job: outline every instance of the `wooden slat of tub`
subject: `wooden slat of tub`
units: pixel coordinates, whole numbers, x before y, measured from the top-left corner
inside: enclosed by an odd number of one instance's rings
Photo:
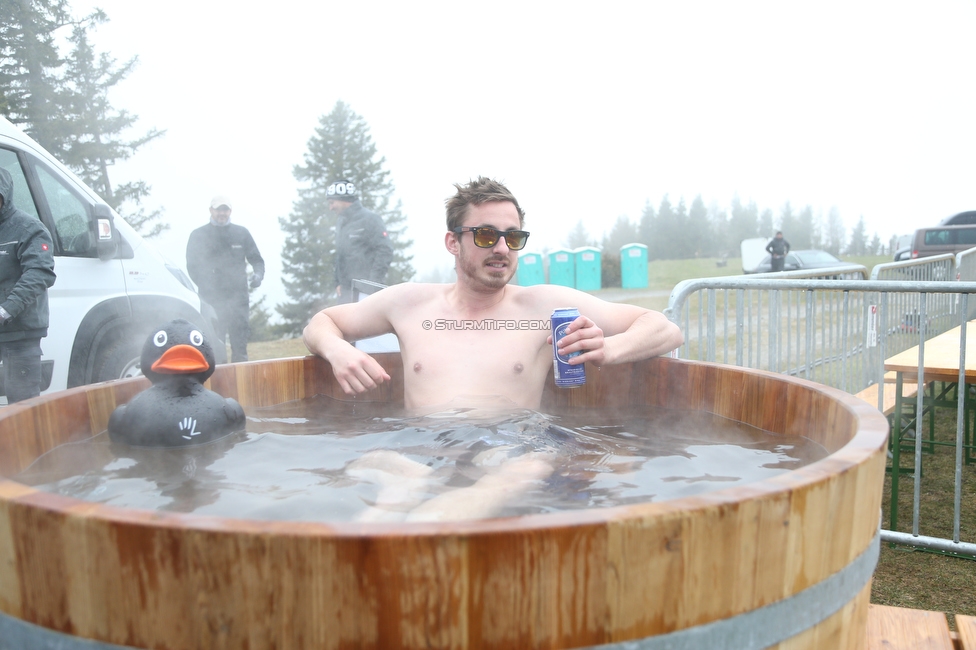
[[[869,609],[868,622],[868,639],[867,650],[952,650],[954,647],[945,615],[940,612],[934,612],[908,609],[879,605],[871,605]]]
[[[955,621],[959,642],[959,650],[976,650],[976,617],[960,615],[955,615]]]
[[[88,397],[83,391],[73,391],[55,404],[49,401],[38,406],[18,405],[4,407],[13,412],[5,414],[0,441],[0,476],[10,476],[21,471],[41,455],[61,444],[84,439],[92,435],[90,427]]]

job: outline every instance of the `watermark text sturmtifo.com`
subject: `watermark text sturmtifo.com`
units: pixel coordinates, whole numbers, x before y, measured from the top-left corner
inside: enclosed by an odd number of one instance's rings
[[[423,320],[422,327],[426,330],[442,331],[447,330],[487,330],[491,331],[500,330],[543,330],[547,331],[551,329],[551,324],[548,319],[534,320],[501,320],[495,319],[473,320],[439,319],[434,320]]]

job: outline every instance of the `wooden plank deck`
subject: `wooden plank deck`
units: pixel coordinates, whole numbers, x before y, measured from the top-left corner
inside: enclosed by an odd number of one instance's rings
[[[869,605],[867,650],[976,650],[976,617],[955,615],[957,632],[951,632],[946,617],[943,613],[877,605]]]

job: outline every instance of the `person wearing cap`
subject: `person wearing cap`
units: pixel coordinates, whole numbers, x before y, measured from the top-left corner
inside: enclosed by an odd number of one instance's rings
[[[327,190],[327,198],[330,210],[338,215],[336,230],[336,244],[334,258],[334,275],[338,303],[352,302],[352,280],[359,279],[385,284],[388,270],[393,258],[393,248],[381,217],[364,207],[361,203],[357,186],[346,178],[330,183]]]
[[[210,222],[190,233],[186,251],[187,270],[191,278],[197,285],[200,297],[214,308],[217,314],[216,337],[222,347],[230,339],[232,362],[248,361],[247,346],[249,331],[249,290],[259,287],[265,274],[265,263],[249,231],[244,227],[230,222],[232,203],[228,197],[217,195],[210,202]],[[252,267],[253,273],[248,281],[247,264]]]
[[[41,384],[41,339],[47,336],[49,321],[48,289],[55,281],[52,237],[40,220],[15,207],[13,200],[13,177],[6,169],[0,168],[0,265],[0,357],[3,363],[4,389],[8,404],[39,396]]]

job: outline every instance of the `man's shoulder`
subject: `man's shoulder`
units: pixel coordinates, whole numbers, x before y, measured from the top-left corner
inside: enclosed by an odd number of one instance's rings
[[[246,227],[239,224],[229,223],[227,226],[233,234],[243,237],[249,237],[251,236],[249,231]]]
[[[391,300],[418,302],[434,298],[443,294],[449,285],[430,283],[403,282],[396,284],[390,285],[374,295],[381,295]]]
[[[364,206],[361,202],[358,201],[352,204],[344,213],[352,220],[361,220],[365,219],[383,221],[382,217],[377,213]]]
[[[364,309],[378,310],[388,314],[390,318],[399,313],[405,313],[419,308],[422,309],[443,294],[447,285],[418,283],[409,282],[391,285],[366,297],[362,302],[354,304],[362,305]]]
[[[579,295],[587,295],[572,288],[560,285],[546,284],[538,284],[529,286],[509,285],[507,289],[513,299],[522,302],[533,302],[546,304],[569,300],[577,299]]]

